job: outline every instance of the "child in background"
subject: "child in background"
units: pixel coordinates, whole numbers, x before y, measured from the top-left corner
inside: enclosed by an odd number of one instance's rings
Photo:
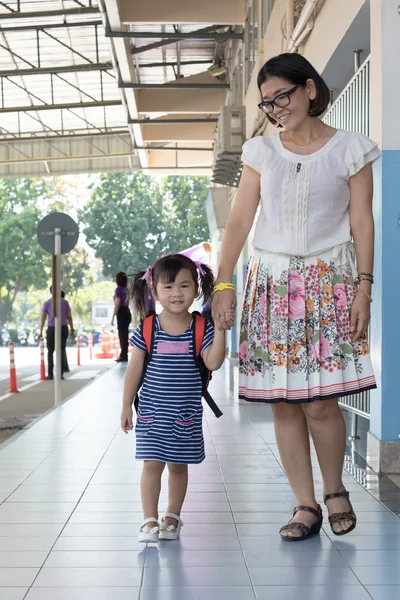
[[[189,310],[195,299],[202,294],[207,302],[213,290],[214,278],[211,269],[203,264],[197,264],[180,253],[161,258],[145,272],[136,273],[132,286],[131,295],[136,308],[142,316],[148,305],[147,299],[150,290],[155,300],[161,304],[163,311],[155,317],[155,325],[151,359],[147,366],[141,390],[136,425],[136,459],[144,461],[141,483],[141,493],[144,516],[144,522],[140,530],[138,540],[144,543],[178,539],[183,524],[180,517],[188,482],[188,464],[200,464],[205,458],[202,424],[202,382],[193,347],[193,316]],[[121,426],[125,433],[133,429],[133,417],[132,404],[141,383],[146,353],[146,345],[140,325],[131,339],[133,350],[125,378]],[[225,351],[224,333],[215,329],[207,321],[200,355],[209,370],[218,370],[224,361]],[[159,524],[158,517],[158,505],[161,486],[161,476],[167,463],[169,472],[169,495],[167,512]]]

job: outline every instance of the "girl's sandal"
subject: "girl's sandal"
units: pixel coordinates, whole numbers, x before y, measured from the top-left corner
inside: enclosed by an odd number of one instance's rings
[[[281,539],[285,541],[294,542],[302,541],[310,536],[319,534],[322,526],[323,520],[322,510],[320,505],[318,505],[318,509],[306,506],[296,506],[293,513],[293,519],[299,511],[304,511],[309,512],[315,515],[316,519],[313,525],[310,527],[300,522],[294,522],[291,520],[287,525],[283,526],[280,530]],[[293,531],[300,532],[301,536],[294,536],[282,535],[283,532],[290,532]]]
[[[158,543],[159,539],[159,535],[160,531],[158,523],[158,518],[150,517],[144,521],[140,529],[138,536],[138,542],[145,543]],[[151,527],[149,526],[149,523],[155,523],[158,525]]]
[[[338,536],[346,535],[355,529],[357,521],[357,518],[355,514],[351,503],[349,497],[350,496],[348,491],[344,490],[344,491],[336,493],[330,494],[324,496],[324,502],[326,506],[329,500],[336,498],[343,498],[347,500],[350,507],[350,511],[341,513],[334,513],[329,516],[329,522],[333,533]],[[350,521],[352,524],[348,529],[340,531],[334,531],[333,525],[337,523],[343,522],[344,521]]]
[[[162,540],[176,540],[180,537],[180,533],[183,523],[179,516],[175,514],[167,512],[161,520],[160,532],[159,539]],[[177,526],[171,525],[167,525],[165,521],[168,517],[177,520]]]

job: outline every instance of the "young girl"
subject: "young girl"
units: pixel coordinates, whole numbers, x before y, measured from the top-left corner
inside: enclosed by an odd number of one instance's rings
[[[202,380],[194,357],[192,331],[193,318],[189,310],[194,301],[201,293],[207,301],[213,289],[214,279],[211,270],[205,264],[197,265],[190,259],[178,253],[161,258],[145,272],[136,273],[132,286],[131,298],[142,317],[148,305],[149,290],[164,310],[156,316],[152,356],[147,366],[141,391],[136,424],[136,459],[144,461],[141,483],[141,493],[144,516],[144,523],[140,530],[138,540],[144,543],[178,539],[182,525],[180,515],[188,484],[188,464],[200,464],[205,457],[202,423]],[[132,404],[142,379],[146,349],[140,325],[131,339],[133,350],[125,378],[121,426],[125,433],[133,429],[132,419],[133,415]],[[208,369],[217,371],[223,363],[225,351],[224,333],[213,329],[211,324],[207,322],[201,350],[203,361]],[[167,513],[158,524],[158,504],[161,486],[161,476],[167,463],[169,472],[169,496]]]

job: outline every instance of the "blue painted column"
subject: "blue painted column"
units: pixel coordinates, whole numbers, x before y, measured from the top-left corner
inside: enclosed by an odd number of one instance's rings
[[[374,167],[374,213],[376,226],[375,247],[375,269],[374,302],[372,306],[371,339],[371,351],[378,389],[371,392],[371,420],[368,441],[368,462],[375,471],[389,473],[400,473],[400,306],[400,119],[399,115],[400,83],[398,60],[400,53],[400,16],[398,10],[399,0],[374,0],[371,4],[371,136],[382,148],[382,157]]]

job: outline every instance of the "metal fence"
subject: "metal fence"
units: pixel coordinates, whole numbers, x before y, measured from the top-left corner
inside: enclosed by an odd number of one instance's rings
[[[324,122],[331,126],[336,128],[359,133],[369,136],[370,126],[370,56],[367,58],[329,109],[323,118]],[[351,439],[358,439],[358,416],[370,419],[370,392],[366,391],[359,394],[353,394],[340,399],[340,405],[353,413]]]
[[[333,127],[353,132],[357,132],[369,136],[370,126],[370,55],[364,62],[332,105],[328,110],[324,117],[324,122]]]

